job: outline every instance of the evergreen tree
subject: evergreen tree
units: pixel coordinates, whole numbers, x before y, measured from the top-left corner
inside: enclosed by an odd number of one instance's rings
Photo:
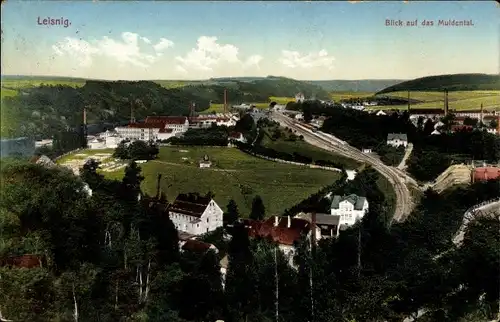
[[[255,196],[252,202],[252,206],[251,210],[250,219],[255,220],[263,220],[265,217],[265,206],[264,206],[262,198],[258,195],[256,196]]]
[[[228,202],[227,207],[227,211],[224,215],[224,221],[229,224],[231,224],[237,221],[239,217],[239,212],[238,207],[234,199],[232,199]]]

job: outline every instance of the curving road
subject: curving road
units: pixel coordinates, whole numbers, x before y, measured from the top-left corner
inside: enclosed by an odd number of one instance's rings
[[[393,167],[387,166],[378,159],[366,154],[333,136],[322,132],[314,132],[284,115],[280,113],[272,112],[269,116],[276,121],[282,126],[288,127],[294,130],[298,135],[302,135],[305,141],[311,144],[321,148],[368,164],[380,173],[393,185],[396,196],[396,203],[395,212],[392,220],[400,221],[405,219],[411,212],[413,205],[411,194],[406,184],[408,180],[407,176],[399,170]]]

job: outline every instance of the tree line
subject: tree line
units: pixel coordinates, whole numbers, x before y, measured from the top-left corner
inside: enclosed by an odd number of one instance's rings
[[[472,205],[499,195],[499,180],[479,183],[437,194],[430,190],[424,195],[420,204],[405,222],[388,225],[383,216],[385,203],[383,194],[375,189],[376,177],[373,169],[361,174],[337,192],[364,195],[370,200],[370,211],[361,222],[341,233],[338,239],[324,240],[312,248],[304,237],[295,244],[294,268],[281,251],[277,251],[274,244],[266,240],[250,239],[244,227],[235,226],[229,242],[219,232],[201,239],[215,238],[228,257],[228,270],[223,288],[219,254],[208,251],[205,255],[179,251],[178,236],[173,224],[157,205],[155,197],[143,195],[139,187],[143,178],[139,167],[133,162],[127,167],[122,181],[106,180],[97,172],[98,164],[90,161],[83,167],[81,179],[62,169],[50,169],[20,162],[12,162],[2,167],[1,176],[7,187],[1,190],[2,238],[1,258],[26,254],[38,255],[46,259],[42,267],[27,269],[0,267],[0,309],[5,319],[27,321],[215,321],[276,321],[276,314],[279,321],[398,321],[423,309],[427,312],[423,318],[432,321],[458,321],[462,318],[481,320],[493,318],[498,312],[499,288],[495,281],[499,276],[500,232],[498,221],[487,217],[473,221],[467,229],[462,246],[455,247],[450,240],[460,225],[464,211]],[[83,190],[83,181],[92,189],[91,197]],[[276,282],[279,292],[276,297]]]

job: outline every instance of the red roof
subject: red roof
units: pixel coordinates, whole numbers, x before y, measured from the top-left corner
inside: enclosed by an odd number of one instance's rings
[[[276,217],[274,216],[264,221],[259,221],[245,220],[245,225],[249,226],[249,237],[258,237],[268,239],[283,245],[287,245],[291,246],[300,239],[303,234],[308,234],[312,226],[307,220],[285,216],[286,217],[278,217],[278,225],[275,227]]]
[[[481,168],[476,168],[474,172],[474,180],[477,181],[484,181],[489,180],[496,179],[500,178],[500,168],[494,167],[479,167]]]
[[[127,126],[130,128],[145,128],[149,129],[156,128],[163,128],[164,126],[164,125],[156,123],[131,123]]]
[[[203,253],[208,251],[211,248],[212,244],[206,243],[198,240],[190,239],[185,241],[181,247],[182,250],[186,250],[194,252],[199,252]]]
[[[238,132],[232,132],[231,134],[230,132],[230,137],[232,138],[236,138],[236,139],[241,137],[242,133]]]
[[[24,254],[26,255],[7,257],[9,258],[0,259],[0,267],[2,266],[22,268],[30,268],[41,267],[42,265],[42,256],[28,254]]]
[[[451,128],[452,131],[470,130],[474,129],[473,128],[473,126],[469,125],[452,125]]]
[[[145,121],[145,123],[150,123],[161,124],[165,125],[166,124],[183,124],[186,122],[187,118],[188,117],[171,116],[148,116]]]

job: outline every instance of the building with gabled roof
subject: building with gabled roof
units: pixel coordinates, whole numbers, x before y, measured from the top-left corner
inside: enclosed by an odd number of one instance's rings
[[[407,134],[399,133],[389,133],[387,136],[387,145],[390,145],[396,147],[402,146],[406,147],[408,144]]]
[[[200,235],[217,229],[218,228],[223,226],[223,211],[212,198],[207,197],[194,193],[190,193],[188,194],[179,194],[173,203],[168,208],[169,216],[177,230],[195,235]]]
[[[331,215],[339,215],[339,227],[344,225],[348,226],[353,225],[359,220],[368,212],[369,206],[368,200],[364,197],[355,194],[351,194],[346,196],[335,195],[332,199],[331,208]]]

